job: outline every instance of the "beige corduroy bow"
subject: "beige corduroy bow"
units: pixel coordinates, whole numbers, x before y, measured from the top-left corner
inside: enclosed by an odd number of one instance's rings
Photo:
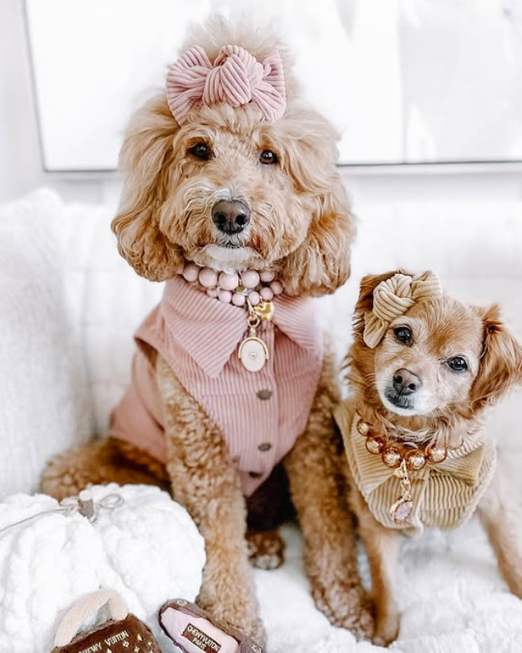
[[[391,322],[396,318],[406,313],[413,305],[422,300],[438,297],[442,296],[442,288],[438,276],[430,270],[419,275],[411,276],[398,273],[378,285],[373,292],[373,308],[365,316],[365,326],[363,334],[363,338],[366,345],[371,348],[375,348],[383,338]]]

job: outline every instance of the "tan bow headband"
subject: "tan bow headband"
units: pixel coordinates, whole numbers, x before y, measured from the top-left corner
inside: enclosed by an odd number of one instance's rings
[[[420,275],[411,276],[398,273],[386,280],[381,282],[373,291],[373,308],[365,316],[365,326],[363,334],[363,340],[368,347],[375,348],[380,342],[394,319],[406,313],[413,305],[422,300],[439,297],[442,295],[442,288],[438,276],[429,270]]]

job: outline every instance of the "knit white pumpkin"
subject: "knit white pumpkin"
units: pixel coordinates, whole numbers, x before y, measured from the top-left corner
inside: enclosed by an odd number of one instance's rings
[[[56,628],[66,611],[83,595],[102,588],[114,589],[122,595],[130,611],[148,624],[156,636],[161,640],[157,618],[158,610],[166,600],[178,597],[193,601],[199,592],[205,560],[204,542],[188,513],[165,493],[154,487],[131,485],[121,487],[112,485],[92,487],[95,506],[109,495],[118,494],[123,500],[117,507],[97,509],[96,521],[91,522],[78,513],[68,515],[58,512],[35,518],[9,528],[5,528],[35,514],[61,507],[54,499],[43,495],[13,495],[0,504],[0,653],[48,653],[51,649]]]

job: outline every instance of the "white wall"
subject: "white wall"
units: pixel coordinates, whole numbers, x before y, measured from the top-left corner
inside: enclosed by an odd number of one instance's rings
[[[41,166],[35,108],[31,88],[30,68],[23,15],[23,0],[0,0],[0,201],[13,199],[41,185],[53,186],[66,198],[94,202],[106,199],[115,203],[119,190],[119,182],[105,179],[55,177],[44,173]],[[415,168],[408,173],[378,170],[355,172],[345,168],[343,172],[356,209],[359,202],[390,202],[409,199],[423,200],[458,199],[522,199],[522,172],[497,169],[466,171],[440,172],[440,168],[427,169]]]

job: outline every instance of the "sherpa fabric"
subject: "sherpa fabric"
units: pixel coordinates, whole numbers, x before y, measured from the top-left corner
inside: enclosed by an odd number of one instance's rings
[[[95,505],[105,497],[117,493],[123,500],[123,504],[113,509],[100,508],[95,522],[91,523],[81,515],[48,514],[4,530],[7,526],[40,512],[58,509],[58,502],[44,495],[13,495],[0,504],[0,653],[50,653],[59,623],[74,603],[86,595],[101,588],[115,590],[122,596],[130,613],[147,623],[159,641],[168,642],[158,626],[157,615],[167,596],[182,596],[193,602],[199,592],[205,559],[204,542],[187,511],[156,487],[135,485],[121,486],[111,484],[92,488]]]
[[[36,490],[42,467],[48,459],[71,446],[85,442],[92,428],[86,378],[63,287],[63,251],[62,244],[63,204],[55,194],[48,191],[38,191],[22,200],[0,208],[0,498],[15,492]]]

